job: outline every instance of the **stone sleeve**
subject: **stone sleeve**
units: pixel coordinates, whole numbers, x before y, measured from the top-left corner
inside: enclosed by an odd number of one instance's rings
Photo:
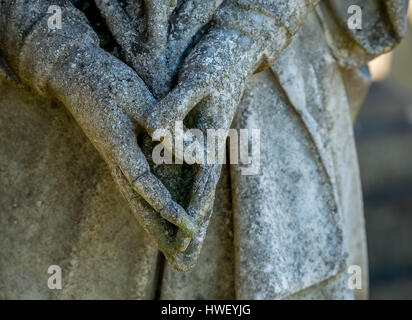
[[[75,48],[92,46],[99,47],[99,40],[82,12],[76,9],[69,1],[61,0],[36,0],[30,1],[18,0],[0,1],[0,52],[8,67],[16,74],[20,81],[34,89],[43,96],[50,95],[50,87],[55,74],[59,72],[58,63]],[[47,13],[50,5],[56,5],[61,8],[62,18],[62,28],[49,29],[48,22],[53,13]]]
[[[379,55],[393,50],[400,42],[404,36],[406,31],[406,18],[407,14],[408,0],[378,0],[374,1],[366,0],[323,0],[317,11],[322,21],[325,32],[326,38],[333,53],[340,65],[347,68],[353,68],[361,66]],[[352,29],[348,27],[348,19],[350,15],[347,9],[352,5],[358,5],[361,9],[361,13],[362,21],[360,29]]]
[[[275,59],[282,49],[286,47],[303,23],[306,17],[312,10],[320,0],[228,0],[222,6],[216,14],[214,21],[217,27],[235,30],[252,38],[261,51],[265,54],[269,61]]]

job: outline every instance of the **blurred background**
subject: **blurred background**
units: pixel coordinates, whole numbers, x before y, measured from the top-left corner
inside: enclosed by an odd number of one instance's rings
[[[371,73],[374,81],[355,125],[355,132],[363,190],[369,257],[370,281],[370,299],[412,299],[412,60],[412,0],[409,4],[408,21],[408,31],[402,44],[393,52],[380,57],[370,63]]]

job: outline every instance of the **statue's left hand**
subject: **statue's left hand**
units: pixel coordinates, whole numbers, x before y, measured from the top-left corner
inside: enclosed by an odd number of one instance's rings
[[[206,138],[207,129],[221,130],[225,141],[238,104],[242,96],[248,77],[258,63],[259,52],[250,39],[235,31],[212,30],[204,37],[187,58],[183,67],[177,87],[153,108],[148,111],[145,124],[149,133],[153,134],[158,129],[165,129],[176,134],[174,130],[176,121],[183,121],[190,112],[194,109],[194,127],[201,130]],[[220,176],[221,164],[216,162],[218,158],[219,149],[209,150],[192,135],[193,140],[189,144],[205,151],[204,161],[200,166],[192,187],[191,200],[187,209],[188,213],[195,218],[201,230],[194,242],[182,233],[178,232],[176,240],[176,249],[185,254],[187,264],[191,264],[193,259],[197,257],[202,241],[199,237],[203,237],[208,223],[204,221],[213,205],[216,186]],[[170,150],[177,157],[191,164],[199,159],[188,158],[184,150]],[[205,163],[210,153],[214,153],[215,163]]]

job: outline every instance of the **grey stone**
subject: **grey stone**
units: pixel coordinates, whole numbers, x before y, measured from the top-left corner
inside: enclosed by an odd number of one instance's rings
[[[360,67],[372,58],[391,49],[398,44],[405,30],[406,0],[384,0],[381,7],[369,1],[306,0],[146,1],[95,1],[96,7],[110,33],[95,32],[99,23],[83,14],[76,1],[1,1],[0,6],[0,73],[3,77],[0,90],[1,186],[1,218],[0,295],[5,298],[213,298],[270,299],[297,298],[365,298],[367,294],[367,260],[359,174],[351,125],[367,89],[368,75]],[[200,129],[204,134],[209,129],[261,129],[260,172],[253,176],[243,175],[240,166],[177,164],[156,164],[151,155],[156,144],[151,138],[157,129],[173,130],[175,121],[184,121],[185,127]],[[365,27],[361,32],[351,32],[344,23],[348,8],[353,1],[363,7]],[[64,272],[64,288],[58,293],[47,290],[47,266],[59,264]],[[360,265],[363,271],[363,289],[352,292],[347,285],[348,265]],[[47,27],[48,5],[59,5],[63,11],[62,30]],[[195,137],[193,143],[206,153],[217,153]],[[185,160],[182,153],[164,146],[178,160]]]

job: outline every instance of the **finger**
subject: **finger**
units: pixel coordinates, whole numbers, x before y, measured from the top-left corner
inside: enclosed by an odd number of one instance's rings
[[[206,214],[208,208],[213,203],[214,199],[215,189],[220,175],[221,169],[221,165],[201,165],[199,171],[196,176],[195,181],[192,187],[191,198],[188,208],[189,212],[194,215],[196,222],[200,223],[203,219]]]
[[[171,225],[158,214],[140,196],[136,194],[125,177],[122,172],[117,166],[113,164],[109,166],[113,177],[118,186],[120,191],[127,201],[134,215],[139,223],[154,241],[159,249],[170,263],[177,269],[183,272],[193,268],[197,259],[199,248],[197,247],[196,255],[188,256],[184,256],[178,253],[175,249],[172,238],[173,231],[170,227]]]
[[[109,168],[115,181],[118,186],[121,193],[127,201],[136,219],[139,223],[156,243],[156,244],[161,252],[168,256],[172,255],[174,251],[172,244],[172,231],[169,224],[156,213],[152,207],[151,207],[139,196],[135,193],[130,184],[120,169],[115,164],[108,162]]]
[[[176,6],[175,1],[153,0],[146,0],[145,3],[146,15],[151,18],[147,22],[147,28],[146,32],[149,43],[152,47],[157,49],[159,51],[163,51],[166,45],[168,32],[169,22],[170,15],[171,15],[175,6]]]
[[[162,129],[173,130],[176,121],[182,121],[186,116],[208,93],[205,86],[200,83],[188,84],[190,85],[180,84],[174,89],[153,108],[150,109],[146,115],[145,128],[151,136],[156,129]]]
[[[191,145],[192,150],[202,150],[203,154],[205,150],[203,143],[199,141],[197,136],[192,134],[182,123],[188,113],[206,97],[209,93],[209,89],[204,83],[198,82],[198,83],[186,85],[184,84],[180,85],[171,92],[153,108],[148,113],[144,127],[152,137],[157,137],[157,129],[162,129],[162,135],[165,130],[171,134],[174,144],[164,144],[164,147],[178,159],[188,164],[199,163],[199,152],[194,157],[191,153],[185,154],[185,150]]]
[[[175,238],[175,247],[178,252],[185,252],[190,244],[193,238],[189,237],[182,232],[178,231]]]
[[[170,257],[169,257],[168,261],[178,270],[186,272],[194,267],[199,256],[206,234],[207,229],[213,212],[213,208],[210,208],[207,213],[203,220],[199,226],[199,230],[196,236],[191,239],[187,249],[183,252],[176,250],[176,254]],[[175,244],[176,247],[176,241]]]
[[[170,227],[171,225],[163,219],[134,191],[120,169],[115,165],[109,163],[109,168],[120,191],[127,201],[133,213],[137,220],[144,229],[155,242],[161,252],[163,253],[167,260],[173,267],[182,272],[186,272],[194,267],[198,258],[205,233],[204,231],[199,235],[194,238],[187,253],[179,253],[175,248],[172,237],[173,231]],[[202,228],[206,230],[207,226],[206,224]]]
[[[187,211],[194,220],[197,226],[201,225],[207,214],[213,206],[216,186],[220,176],[221,169],[221,165],[202,165],[200,168],[195,178],[195,181],[192,187],[191,198]],[[178,230],[175,239],[175,247],[177,251],[184,252],[190,244],[192,238],[187,235],[183,230]]]
[[[95,0],[95,3],[103,17],[117,43],[123,48],[130,49],[132,45],[138,38],[139,34],[137,33],[138,27],[135,20],[129,17],[121,6],[120,1],[115,1]],[[127,30],[124,30],[126,26]]]
[[[201,163],[202,159],[214,162],[219,161],[218,157],[224,153],[224,147],[229,129],[233,119],[237,104],[237,101],[229,95],[219,92],[207,96],[199,103],[196,112],[196,122],[194,126],[203,133],[202,138],[192,133],[186,127],[180,128],[180,133],[175,132],[175,136],[180,137],[179,134],[183,137],[183,148],[179,149],[175,146],[174,153],[176,157],[183,160],[188,164]],[[195,155],[186,151],[190,145],[190,150],[199,150]],[[214,130],[213,136],[209,136],[209,129]],[[199,155],[200,151],[202,156],[199,162]],[[210,139],[210,144],[205,138]],[[218,137],[218,144],[215,143]],[[207,141],[207,145],[204,143]]]
[[[221,138],[221,145],[215,145],[215,141],[207,144],[206,157],[207,161],[211,160],[215,161],[201,166],[192,186],[191,200],[187,210],[190,215],[195,218],[196,223],[200,225],[207,213],[213,206],[215,192],[216,186],[220,176],[221,166],[219,162],[219,153],[226,150],[219,148],[225,148],[226,136],[230,126],[236,109],[236,101],[233,99],[223,99],[218,95],[211,95],[202,102],[198,116],[196,126],[205,133],[210,129],[220,130],[226,135]],[[182,232],[177,232],[175,240],[175,246],[178,252],[184,252],[190,244],[191,239]],[[209,158],[209,153],[214,156]]]
[[[105,155],[109,162],[115,163],[120,169],[135,191],[164,218],[181,229],[188,235],[194,235],[196,232],[196,226],[191,218],[182,207],[173,201],[169,192],[163,184],[150,172],[150,168],[144,155],[138,146],[133,124],[125,113],[112,111],[108,122],[100,125],[98,137],[93,140],[101,153]]]
[[[170,193],[157,177],[148,171],[133,181],[133,189],[146,200],[155,210],[159,212],[162,217],[178,227],[188,236],[194,236],[197,231],[197,227],[194,221],[179,204],[172,200]]]

